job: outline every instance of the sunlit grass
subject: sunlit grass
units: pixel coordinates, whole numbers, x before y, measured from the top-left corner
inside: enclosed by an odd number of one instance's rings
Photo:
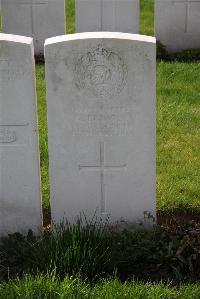
[[[140,33],[142,34],[154,36],[154,0],[140,0],[140,6],[141,10],[140,17]]]
[[[173,63],[159,62],[157,70],[157,132],[157,191],[158,208],[163,209],[182,207],[183,208],[200,208],[200,186],[199,182],[200,156],[200,107],[199,103],[200,99],[200,88],[199,83],[200,63]]]
[[[159,298],[168,299],[186,299],[190,298],[195,299],[199,299],[200,289],[200,285],[183,285],[179,288],[171,287],[173,285],[161,283],[157,284],[149,283],[145,284],[140,282],[135,281],[124,283],[123,284],[116,279],[112,280],[104,281],[94,286],[89,285],[87,282],[83,282],[78,279],[74,279],[66,277],[64,281],[60,282],[54,277],[38,276],[35,278],[28,276],[22,280],[18,279],[6,283],[0,284],[0,297],[7,299],[16,299],[21,298],[25,299],[36,298],[63,299],[61,298],[73,299],[77,298],[88,299],[123,299],[155,299]]]

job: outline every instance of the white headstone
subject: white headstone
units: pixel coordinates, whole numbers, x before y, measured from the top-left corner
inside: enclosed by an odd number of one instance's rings
[[[76,32],[107,31],[138,33],[139,31],[139,21],[140,7],[139,0],[76,0]]]
[[[51,37],[65,34],[65,4],[64,0],[2,0],[2,10],[3,20],[2,24],[3,32],[6,33],[15,34],[33,37],[34,41],[35,54],[39,56],[44,54],[44,45],[45,39]]]
[[[157,0],[156,7],[156,34],[157,40],[161,42],[166,48],[168,52],[177,52],[182,50],[196,48],[200,48],[200,37],[199,39],[200,31],[200,0]]]
[[[58,224],[65,216],[72,222],[82,211],[89,219],[95,214],[104,217],[109,214],[111,222],[122,220],[133,222],[144,220],[144,215],[155,215],[155,64],[156,54],[155,39],[151,37],[118,33],[99,32],[95,33],[82,33],[49,39],[45,42],[45,48],[48,113],[51,190],[51,204],[53,220]]]
[[[36,100],[34,70],[33,49],[32,38],[2,34],[0,32],[0,236],[9,233],[19,232],[26,233],[30,229],[37,233],[40,231],[42,221],[41,210],[40,177],[38,143],[36,108]]]

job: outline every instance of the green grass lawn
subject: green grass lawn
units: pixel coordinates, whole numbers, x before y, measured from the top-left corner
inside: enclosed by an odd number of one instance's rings
[[[162,61],[157,63],[157,209],[164,211],[179,208],[187,208],[195,210],[200,209],[200,186],[199,182],[200,158],[200,140],[199,136],[200,130],[200,86],[199,82],[200,74],[200,63],[192,63],[168,62]],[[39,121],[40,143],[42,178],[43,203],[45,207],[49,205],[49,189],[48,166],[48,149],[46,115],[45,80],[44,69],[44,65],[37,65],[37,80],[38,102]],[[142,19],[141,26],[141,33],[146,34],[153,34],[153,22],[154,18],[153,9],[153,0],[143,0],[141,3],[141,15]],[[67,0],[67,32],[74,33],[74,0]]]
[[[199,299],[200,289],[200,285],[184,285],[179,288],[175,288],[169,285],[161,283],[157,284],[133,282],[123,284],[117,280],[108,281],[104,281],[94,286],[92,286],[77,279],[67,278],[62,282],[60,282],[54,278],[40,277],[33,278],[28,276],[22,280],[15,280],[5,284],[0,284],[0,298],[5,299],[16,299],[20,298],[27,299],[38,299],[36,298],[51,299],[64,298],[71,299],[90,299],[139,299],[160,299],[158,298],[167,299]]]

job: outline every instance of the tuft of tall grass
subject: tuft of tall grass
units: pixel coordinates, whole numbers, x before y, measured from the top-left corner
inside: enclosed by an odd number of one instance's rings
[[[46,273],[54,271],[57,277],[62,279],[67,275],[77,275],[77,273],[81,276],[93,280],[100,276],[103,276],[108,271],[111,255],[111,249],[109,245],[109,239],[105,231],[105,224],[102,222],[98,222],[94,221],[83,223],[81,217],[75,224],[65,223],[64,222],[56,226],[54,233],[48,234],[40,240],[32,245],[31,250],[31,256],[27,263],[30,273],[36,273],[37,271],[40,273]]]
[[[75,276],[79,275],[90,280],[95,280],[100,277],[103,277],[109,273],[111,254],[110,237],[105,233],[106,223],[94,220],[89,222],[84,221],[80,218],[75,224],[64,222],[59,225],[55,226],[54,231],[46,233],[40,238],[36,238],[29,232],[28,236],[24,237],[17,233],[9,237],[2,240],[3,245],[0,248],[0,275],[2,270],[5,274],[5,265],[9,270],[9,265],[12,265],[12,274],[21,275],[25,273],[36,274],[45,274],[54,272],[57,278],[62,279],[67,276]]]

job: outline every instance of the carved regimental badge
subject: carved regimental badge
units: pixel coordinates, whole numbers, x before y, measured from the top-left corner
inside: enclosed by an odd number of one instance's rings
[[[78,89],[86,89],[90,91],[94,96],[99,97],[107,97],[114,96],[120,93],[124,87],[126,83],[127,73],[127,68],[123,60],[119,55],[115,53],[110,49],[106,49],[102,46],[98,46],[97,48],[78,57],[75,62],[75,67],[74,72],[75,82]]]

